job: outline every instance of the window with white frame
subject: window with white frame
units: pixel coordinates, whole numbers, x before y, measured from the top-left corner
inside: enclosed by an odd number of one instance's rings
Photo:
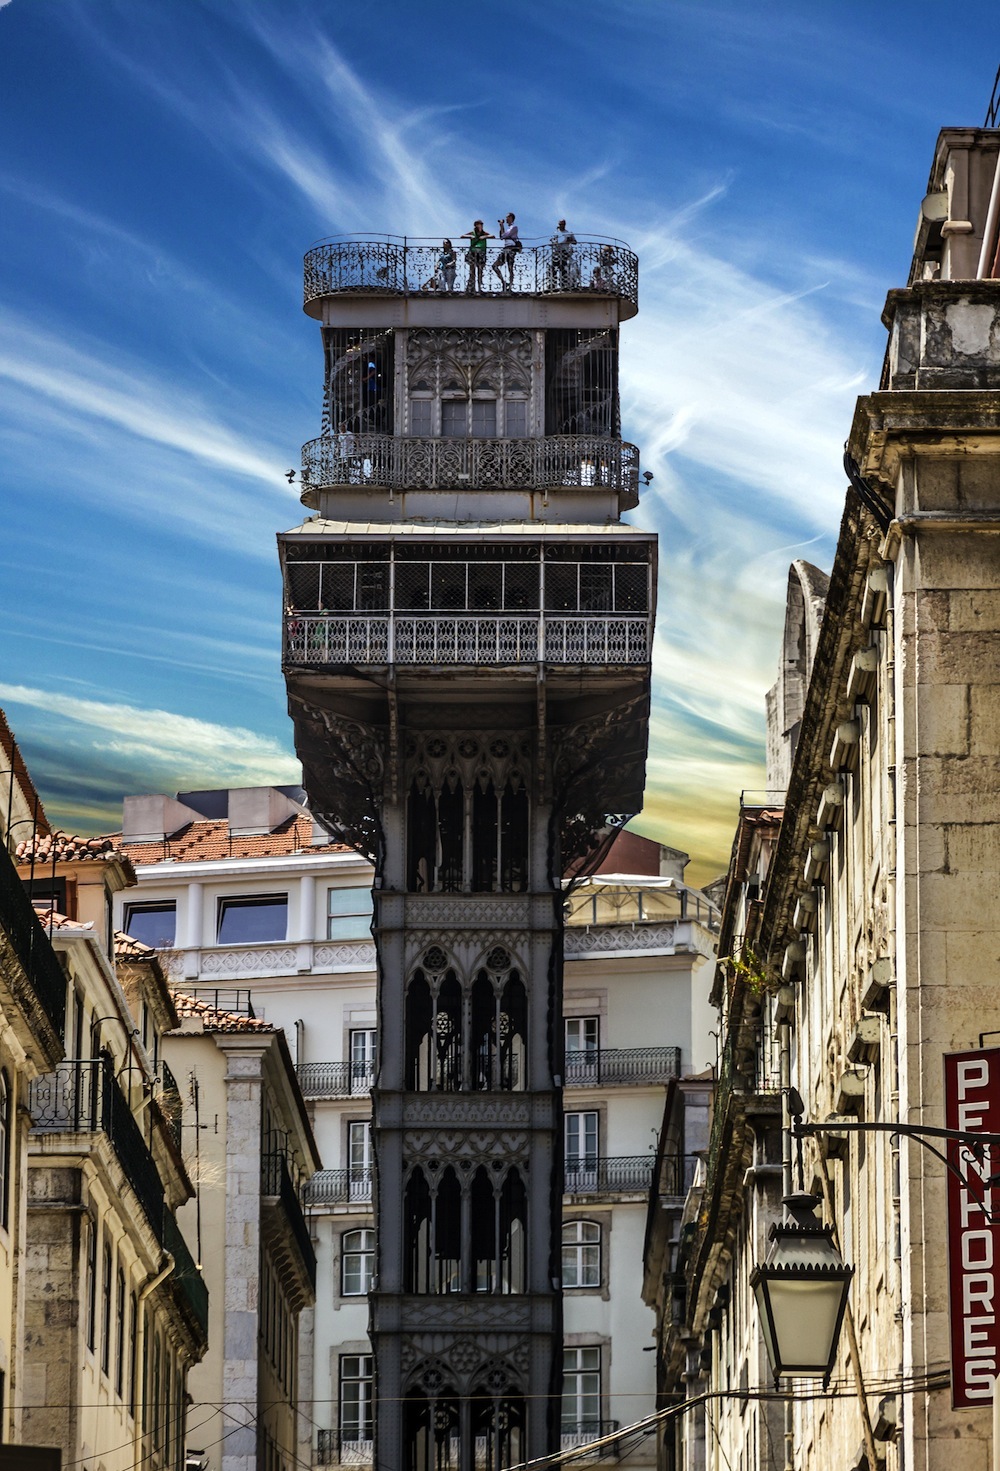
[[[340,1355],[340,1432],[341,1444],[371,1441],[373,1437],[373,1356],[364,1354]]]
[[[359,1120],[348,1123],[349,1200],[367,1200],[371,1199],[373,1155],[370,1120]]]
[[[599,1116],[596,1110],[566,1112],[564,1116],[564,1153],[566,1189],[571,1192],[597,1189],[599,1152]]]
[[[601,1227],[599,1223],[591,1220],[572,1220],[565,1223],[562,1228],[562,1285],[564,1289],[597,1288],[601,1286]]]
[[[375,1244],[375,1232],[371,1229],[357,1229],[343,1233],[341,1240],[341,1296],[356,1296],[365,1295],[370,1291],[374,1270]]]
[[[327,909],[326,936],[328,940],[368,939],[370,933],[373,909],[371,889],[366,888],[331,888],[327,889]]]
[[[564,1348],[563,1356],[562,1434],[567,1435],[599,1435],[601,1420],[601,1350],[599,1346]]]
[[[599,1018],[595,1016],[571,1017],[565,1019],[566,1050],[576,1052],[596,1052],[599,1044]]]
[[[367,1094],[373,1086],[377,1054],[377,1031],[372,1028],[351,1029],[349,1037],[350,1091],[354,1096]]]

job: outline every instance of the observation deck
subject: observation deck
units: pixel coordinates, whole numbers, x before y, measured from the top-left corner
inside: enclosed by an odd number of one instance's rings
[[[513,278],[509,289],[504,289],[493,267],[504,251],[497,241],[486,246],[481,291],[468,292],[476,273],[466,259],[467,241],[451,236],[458,259],[453,290],[432,289],[429,284],[436,276],[442,240],[369,235],[349,240],[335,238],[317,243],[306,253],[304,265],[304,311],[318,320],[326,320],[325,302],[331,297],[408,298],[433,304],[439,317],[449,301],[461,299],[463,322],[468,322],[470,304],[478,299],[508,304],[509,325],[517,324],[516,301],[543,297],[555,303],[565,300],[605,302],[617,320],[628,320],[638,309],[638,258],[628,246],[616,239],[588,238],[566,245],[526,241],[513,259]]]

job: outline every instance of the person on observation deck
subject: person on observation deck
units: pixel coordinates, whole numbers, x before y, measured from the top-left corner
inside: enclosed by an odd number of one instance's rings
[[[579,274],[574,269],[573,248],[577,243],[575,235],[569,230],[565,219],[560,219],[550,240],[551,252],[551,266],[550,289],[564,290],[576,284],[574,277]]]
[[[500,280],[503,291],[511,291],[513,287],[514,261],[516,256],[522,249],[514,212],[509,212],[505,220],[498,220],[500,235],[503,244],[499,256],[494,260],[492,269]],[[504,278],[505,268],[507,273],[506,282]]]
[[[473,294],[483,291],[483,271],[486,259],[487,241],[496,237],[485,231],[482,220],[476,220],[471,231],[464,233],[460,238],[469,240],[470,244],[466,252],[466,258],[469,268],[468,280],[466,288],[467,293]]]
[[[441,283],[441,289],[449,293],[454,292],[457,255],[450,239],[445,238],[442,243],[441,251],[438,258],[438,276]]]

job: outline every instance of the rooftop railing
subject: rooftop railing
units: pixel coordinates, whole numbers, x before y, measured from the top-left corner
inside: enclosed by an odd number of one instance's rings
[[[363,616],[330,614],[314,618],[293,614],[285,618],[285,665],[403,664],[408,665],[509,665],[530,663],[623,665],[646,663],[650,656],[649,615],[603,617],[591,614],[568,618],[546,615],[522,616]]]
[[[439,269],[441,241],[371,236],[350,241],[333,240],[317,244],[306,253],[304,264],[304,306],[324,297],[339,294],[402,295],[444,295],[466,291],[492,294],[576,296],[617,299],[631,307],[621,315],[632,316],[638,305],[638,258],[620,241],[583,239],[572,245],[527,242],[519,252],[506,250],[497,240],[487,246],[481,257],[469,251],[467,241],[452,237],[458,262],[450,274]]]
[[[66,977],[46,931],[39,921],[15,866],[5,845],[0,844],[0,922],[45,1013],[60,1039],[65,1035]]]
[[[677,1046],[633,1049],[574,1049],[565,1051],[564,1085],[568,1087],[660,1084],[680,1075],[681,1051]]]
[[[351,435],[345,450],[340,436],[320,436],[302,447],[302,480],[311,487],[352,486],[403,489],[503,489],[606,488],[625,496],[630,507],[638,502],[640,457],[636,445],[612,437],[559,435],[534,438],[418,437],[362,433]]]
[[[38,1077],[30,1085],[30,1107],[34,1128],[40,1132],[103,1132],[108,1138],[124,1173],[135,1193],[160,1244],[164,1244],[164,1189],[158,1170],[128,1103],[115,1078],[109,1058],[61,1061],[54,1072]]]

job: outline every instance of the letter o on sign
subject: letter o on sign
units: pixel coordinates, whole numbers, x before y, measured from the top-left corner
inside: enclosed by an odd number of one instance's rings
[[[992,1233],[987,1231],[964,1232],[961,1239],[962,1263],[964,1271],[979,1268],[990,1268],[993,1264],[993,1246]],[[974,1254],[974,1243],[977,1244],[975,1249],[982,1251],[981,1255]]]

